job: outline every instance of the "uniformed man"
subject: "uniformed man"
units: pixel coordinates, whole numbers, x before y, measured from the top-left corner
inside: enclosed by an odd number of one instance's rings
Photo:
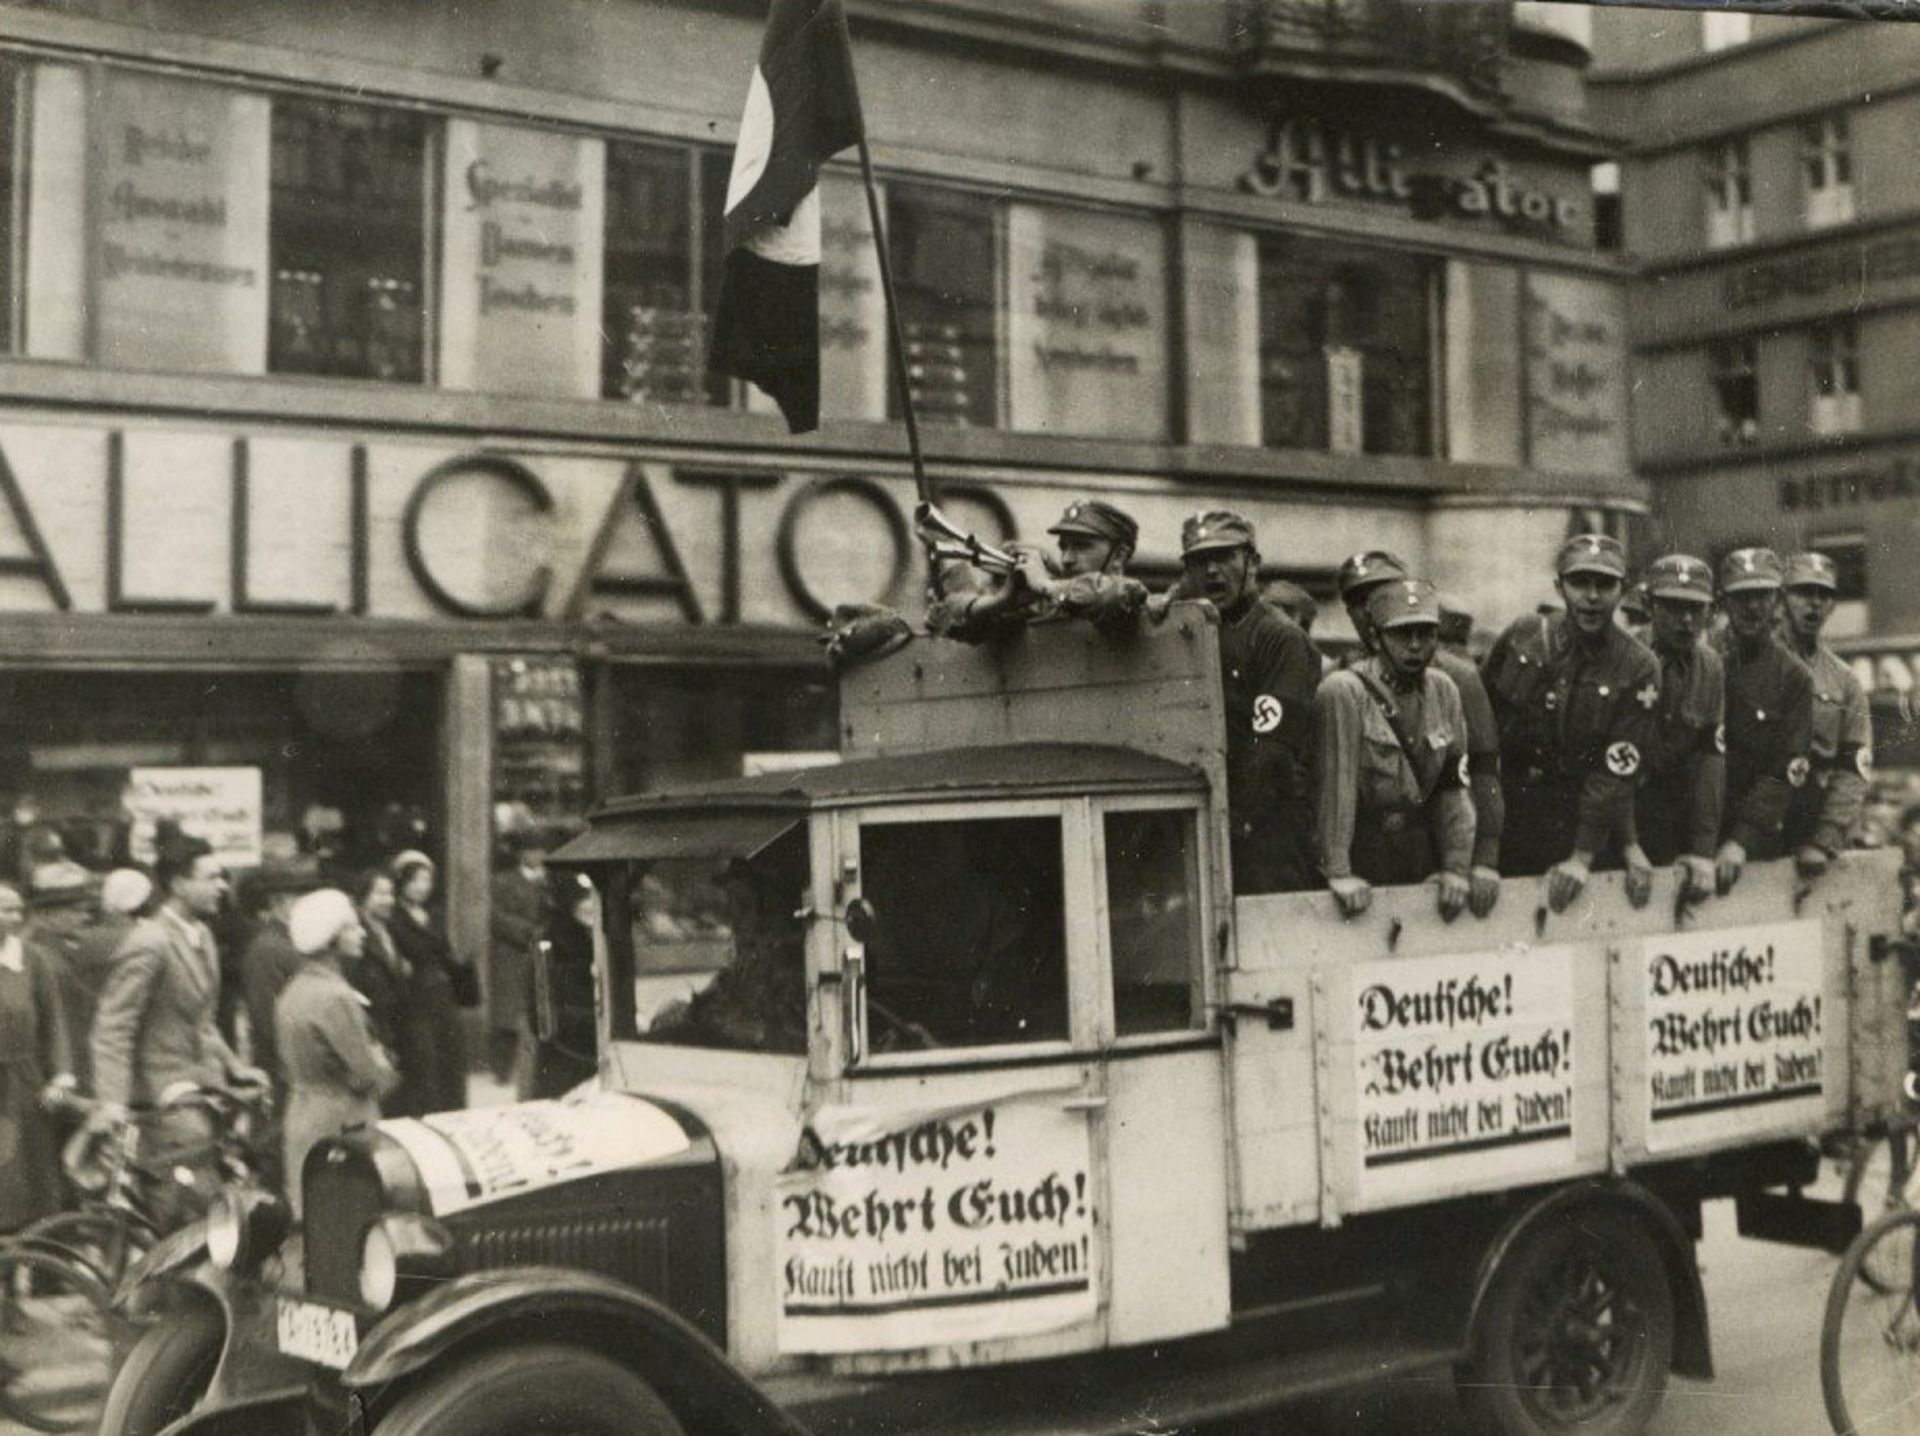
[[[1085,617],[1101,623],[1129,616],[1143,608],[1148,592],[1140,582],[1123,573],[1136,548],[1138,525],[1126,512],[1101,500],[1083,499],[1070,504],[1059,521],[1048,529],[1058,544],[1058,562],[1051,561],[1036,547],[1019,543],[1004,546],[1014,559],[1011,569],[984,568],[961,560],[948,560],[941,571],[942,596],[929,605],[928,622],[931,631],[972,643],[1007,637],[1026,622],[1053,617]]]
[[[1372,885],[1404,885],[1436,878],[1440,915],[1451,922],[1467,903],[1474,837],[1474,811],[1465,787],[1469,776],[1466,721],[1455,684],[1431,664],[1438,640],[1439,604],[1431,584],[1396,578],[1372,586],[1367,614],[1376,651],[1326,678],[1316,694],[1317,830],[1321,868],[1344,916],[1355,916],[1369,905]]]
[[[1855,674],[1820,638],[1837,598],[1838,580],[1833,561],[1823,553],[1805,552],[1788,556],[1783,565],[1785,636],[1789,649],[1811,670],[1813,681],[1811,771],[1809,782],[1794,793],[1788,812],[1785,845],[1794,852],[1797,869],[1808,879],[1824,873],[1833,855],[1849,842],[1860,822],[1871,776],[1872,748],[1870,713],[1866,692]]]
[[[1047,532],[1056,538],[1059,574],[1068,577],[1097,574],[1122,575],[1137,546],[1138,522],[1115,506],[1097,499],[1085,499],[1069,504],[1062,516]]]
[[[1646,865],[1681,867],[1683,894],[1694,901],[1713,891],[1725,789],[1724,675],[1720,656],[1703,642],[1713,612],[1713,573],[1705,561],[1691,555],[1673,554],[1656,559],[1647,572],[1652,648],[1661,666],[1661,701],[1656,712],[1656,730],[1645,756],[1645,778],[1634,801],[1635,835]]]
[[[1240,893],[1305,890],[1315,885],[1311,802],[1313,697],[1320,678],[1320,658],[1300,629],[1258,596],[1259,557],[1251,524],[1238,514],[1221,508],[1190,517],[1182,527],[1183,587],[1211,603],[1219,614],[1226,739],[1227,788],[1234,887]]]
[[[1470,904],[1475,915],[1483,918],[1497,902],[1500,884],[1500,852],[1505,823],[1505,800],[1502,788],[1499,733],[1481,673],[1462,648],[1441,643],[1436,649],[1431,664],[1449,677],[1458,690],[1466,718],[1471,800],[1476,817],[1474,849],[1470,873]],[[1368,599],[1382,585],[1407,576],[1406,565],[1387,550],[1369,550],[1354,554],[1342,564],[1339,574],[1341,597],[1363,646],[1369,653],[1378,650],[1368,611]]]
[[[1626,575],[1625,551],[1610,535],[1581,534],[1565,542],[1558,556],[1556,585],[1566,611],[1519,619],[1499,637],[1488,656],[1483,674],[1500,731],[1507,816],[1500,850],[1503,874],[1549,874],[1548,902],[1558,912],[1579,896],[1596,861],[1607,858],[1630,830],[1632,797],[1653,732],[1660,695],[1658,662],[1614,622]]]
[[[1743,548],[1727,554],[1720,571],[1721,602],[1729,624],[1714,640],[1725,665],[1727,781],[1720,847],[1716,857],[1716,886],[1723,893],[1733,886],[1747,861],[1782,855],[1786,814],[1792,795],[1809,781],[1812,731],[1812,679],[1808,669],[1779,642],[1774,629],[1783,581],[1782,562],[1771,548]]]

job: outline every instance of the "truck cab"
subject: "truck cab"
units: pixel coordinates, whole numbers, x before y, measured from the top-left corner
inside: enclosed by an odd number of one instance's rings
[[[598,1084],[564,1101],[383,1122],[321,1146],[306,1162],[304,1230],[276,1257],[271,1202],[235,1196],[211,1263],[189,1236],[148,1261],[131,1299],[196,1323],[219,1352],[193,1384],[132,1360],[108,1410],[166,1412],[173,1432],[486,1432],[565,1416],[582,1430],[1124,1430],[1189,1424],[1390,1370],[1454,1365],[1488,1429],[1514,1433],[1643,1430],[1669,1373],[1710,1374],[1706,1311],[1692,1252],[1704,1201],[1732,1196],[1754,1234],[1831,1245],[1857,1230],[1859,1214],[1803,1198],[1823,1135],[1870,1126],[1893,1110],[1905,1053],[1891,862],[1852,854],[1810,891],[1783,865],[1757,865],[1728,898],[1687,907],[1664,876],[1643,909],[1603,875],[1573,911],[1551,915],[1536,880],[1511,881],[1490,917],[1442,923],[1422,889],[1388,890],[1364,918],[1343,922],[1324,893],[1235,897],[1228,868],[1218,652],[1209,609],[1187,604],[1124,632],[1062,621],[981,649],[924,638],[842,675],[842,762],[610,802],[557,857],[598,889]],[[514,1370],[513,1401],[486,1373]]]

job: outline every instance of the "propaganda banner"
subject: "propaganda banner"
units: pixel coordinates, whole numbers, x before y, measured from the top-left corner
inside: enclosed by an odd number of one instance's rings
[[[1670,935],[1648,940],[1641,947],[1647,1048],[1647,1149],[1652,1152],[1670,1151],[1778,1125],[1798,1130],[1819,1119],[1824,1109],[1821,924],[1816,919],[1789,923]]]
[[[778,1341],[782,1352],[824,1353],[905,1349],[1033,1334],[1068,1327],[1096,1314],[1095,1206],[1088,1118],[1062,1109],[1058,1092],[957,1111],[884,1112],[860,1107],[825,1108],[813,1116],[803,1137],[799,1161],[777,1184]]]
[[[1517,1162],[1561,1167],[1574,1160],[1574,1077],[1573,948],[1554,947],[1525,951],[1369,962],[1356,965],[1352,977],[1351,1041],[1358,1091],[1358,1193],[1363,1204],[1445,1185],[1467,1185],[1491,1173],[1511,1175]]]

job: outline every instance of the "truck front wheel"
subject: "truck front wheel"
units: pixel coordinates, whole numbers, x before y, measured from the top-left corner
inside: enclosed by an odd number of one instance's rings
[[[542,1344],[490,1350],[457,1364],[404,1395],[377,1423],[374,1436],[522,1436],[531,1431],[547,1436],[685,1436],[681,1424],[644,1381],[618,1363],[576,1346]]]
[[[1521,1235],[1492,1278],[1474,1335],[1473,1356],[1460,1376],[1463,1401],[1484,1429],[1502,1436],[1632,1436],[1643,1431],[1661,1401],[1674,1349],[1676,1317],[1660,1250],[1641,1225],[1623,1213],[1588,1209],[1557,1213]]]
[[[109,1390],[98,1429],[102,1436],[152,1436],[189,1413],[207,1392],[218,1364],[225,1335],[222,1319],[216,1311],[194,1302],[162,1315],[131,1347]]]

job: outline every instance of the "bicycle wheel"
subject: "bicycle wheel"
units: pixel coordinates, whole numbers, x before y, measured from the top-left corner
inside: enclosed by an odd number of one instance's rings
[[[111,1293],[86,1263],[48,1249],[9,1243],[0,1247],[0,1417],[42,1432],[90,1431],[97,1423],[111,1378],[131,1331],[111,1306]]]
[[[1920,1244],[1920,1211],[1898,1209],[1876,1220],[1851,1243],[1831,1281],[1821,1333],[1821,1376],[1824,1401],[1833,1430],[1843,1436],[1872,1436],[1914,1429],[1920,1422],[1920,1266]],[[1870,1284],[1863,1275],[1869,1266],[1887,1280],[1884,1290]]]
[[[86,1264],[111,1293],[127,1270],[152,1244],[153,1234],[132,1215],[106,1208],[90,1207],[48,1216],[20,1230],[11,1240],[17,1245],[38,1247],[67,1255]]]
[[[1860,1204],[1864,1218],[1869,1224],[1881,1214],[1907,1207],[1906,1188],[1911,1175],[1915,1135],[1912,1129],[1902,1127],[1898,1144],[1885,1137],[1863,1141],[1857,1146],[1847,1172],[1841,1201]],[[1883,1249],[1862,1268],[1860,1276],[1875,1292],[1886,1292],[1901,1280],[1902,1272],[1881,1269],[1887,1251]]]

